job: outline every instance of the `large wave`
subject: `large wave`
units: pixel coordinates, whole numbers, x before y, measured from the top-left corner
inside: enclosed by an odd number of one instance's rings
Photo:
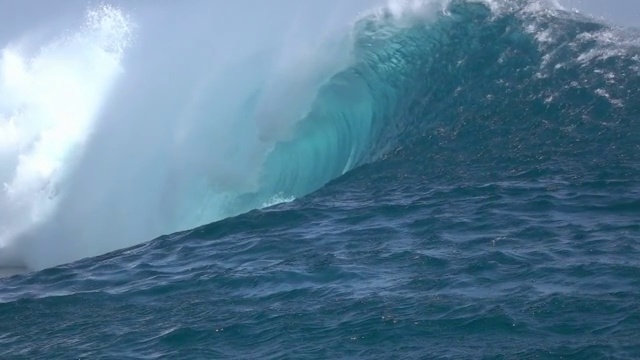
[[[75,68],[75,58],[95,70],[94,61],[109,61],[100,81],[91,81],[91,90],[81,88],[71,104],[68,94],[52,103],[65,109],[78,109],[76,99],[85,99],[80,115],[27,114],[44,102],[11,108],[4,116],[2,135],[6,137],[2,161],[5,177],[4,203],[12,216],[3,216],[2,263],[39,269],[139,243],[164,234],[193,227],[309,193],[354,168],[395,153],[424,158],[434,135],[443,134],[436,143],[466,142],[467,155],[494,152],[496,161],[509,156],[537,159],[558,156],[561,147],[571,146],[569,153],[579,157],[585,145],[581,133],[631,124],[627,102],[637,90],[638,59],[635,45],[614,40],[627,38],[612,28],[563,10],[551,1],[452,1],[395,1],[363,16],[347,31],[329,36],[289,38],[283,43],[267,32],[234,39],[233,45],[213,51],[195,40],[170,41],[171,27],[150,43],[142,32],[123,65],[121,54],[131,37],[128,19],[112,7],[103,8],[97,32],[82,32],[108,42],[91,41],[90,54],[63,60],[63,65]],[[14,181],[20,167],[15,164],[33,149],[50,160],[48,170],[33,166],[26,178]],[[30,123],[15,116],[33,117],[38,127],[20,144],[8,136]],[[105,94],[122,68],[128,69],[109,98]],[[545,143],[531,151],[520,151],[530,138]],[[14,196],[16,184],[26,184],[24,201]],[[519,139],[507,138],[514,127],[522,127]],[[64,146],[56,151],[35,146],[44,140],[48,146]],[[50,128],[57,129],[63,140],[47,135]],[[86,78],[87,74],[78,71],[65,79]],[[3,66],[17,63],[4,53]],[[40,83],[47,75],[30,70]],[[61,49],[74,43],[66,40],[55,44]],[[68,130],[70,116],[78,123]],[[41,83],[59,85],[58,79]],[[94,116],[107,99],[103,112]],[[608,116],[619,120],[609,125]],[[11,83],[5,75],[2,85]],[[57,94],[50,87],[45,94]]]

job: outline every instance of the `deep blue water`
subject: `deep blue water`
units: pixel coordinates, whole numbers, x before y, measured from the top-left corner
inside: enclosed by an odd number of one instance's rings
[[[251,208],[277,193],[297,200],[229,218],[192,230],[165,236],[139,246],[37,272],[0,279],[0,358],[233,359],[343,358],[404,359],[640,359],[640,111],[640,53],[634,30],[616,28],[561,10],[534,10],[523,0],[498,11],[479,3],[453,0],[446,11],[427,21],[418,17],[400,24],[389,14],[364,18],[355,25],[354,63],[328,80],[291,139],[279,142],[268,159],[261,190],[237,199],[238,209]]]

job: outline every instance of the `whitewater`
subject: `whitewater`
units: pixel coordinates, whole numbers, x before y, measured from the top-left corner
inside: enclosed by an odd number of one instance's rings
[[[92,358],[205,358],[638,359],[640,275],[640,47],[637,30],[581,14],[561,1],[511,0],[204,1],[128,1],[44,3],[0,3],[0,136],[0,359]]]

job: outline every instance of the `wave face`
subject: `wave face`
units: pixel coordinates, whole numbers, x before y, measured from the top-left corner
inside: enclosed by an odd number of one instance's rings
[[[637,358],[640,234],[638,223],[640,184],[640,49],[636,30],[616,28],[559,7],[554,1],[397,1],[363,14],[347,30],[322,33],[323,25],[242,32],[211,50],[202,44],[219,28],[193,3],[175,10],[175,19],[187,19],[191,29],[214,26],[185,38],[166,16],[129,17],[113,6],[89,13],[87,24],[76,36],[60,38],[29,57],[23,49],[8,46],[2,54],[0,85],[0,175],[5,185],[0,200],[0,261],[6,271],[46,270],[0,279],[0,357],[219,358],[397,358],[496,358]],[[262,29],[264,16],[245,19]],[[55,91],[62,81],[69,93]]]

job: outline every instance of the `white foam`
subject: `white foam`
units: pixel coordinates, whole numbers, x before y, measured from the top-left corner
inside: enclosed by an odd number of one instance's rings
[[[11,44],[2,49],[0,59],[0,185],[0,247],[10,246],[27,229],[47,218],[56,205],[61,181],[74,162],[73,157],[78,156],[89,136],[98,112],[111,86],[122,70],[120,64],[124,51],[131,39],[129,20],[116,7],[102,6],[88,12],[84,26],[75,34],[59,37],[53,41],[40,47],[36,52],[30,52],[19,43]]]
[[[283,194],[279,194],[274,196],[262,204],[263,209],[264,208],[273,206],[284,203],[289,203],[294,201],[295,197],[291,196],[287,196]]]

